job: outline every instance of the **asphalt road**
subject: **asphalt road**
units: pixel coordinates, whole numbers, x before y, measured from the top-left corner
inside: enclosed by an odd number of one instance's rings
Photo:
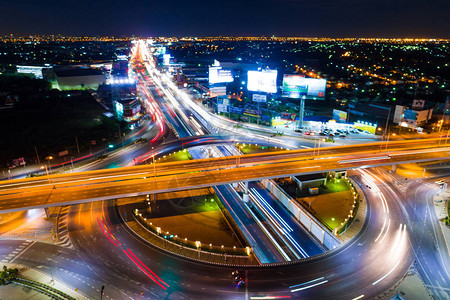
[[[115,299],[136,298],[144,291],[140,299],[243,299],[247,296],[284,295],[305,299],[350,299],[362,295],[366,298],[370,298],[385,291],[401,278],[412,262],[412,253],[409,241],[409,228],[400,231],[400,224],[404,224],[405,213],[399,204],[399,199],[397,193],[376,179],[371,182],[367,180],[371,175],[369,173],[355,179],[363,181],[363,188],[369,200],[369,212],[362,230],[354,239],[342,247],[323,256],[301,263],[286,265],[248,268],[240,271],[246,274],[247,282],[246,286],[238,289],[234,286],[230,275],[234,268],[219,266],[210,266],[176,257],[165,253],[147,244],[131,232],[117,215],[111,202],[106,209],[101,202],[73,206],[70,212],[69,230],[75,251],[65,249],[58,257],[52,245],[41,245],[37,243],[19,258],[18,262],[33,266],[41,265],[44,256],[53,261],[57,270],[52,274],[57,278],[79,287],[84,294],[93,298],[101,285],[106,284],[105,294]],[[387,218],[391,221],[388,230],[385,222]],[[381,201],[380,192],[385,196],[386,202]],[[131,254],[129,250],[140,260],[142,264]],[[152,274],[155,273],[162,281]]]
[[[340,157],[256,165],[254,163],[244,168],[231,168],[227,165],[212,164],[217,158],[205,159],[210,165],[209,170],[187,167],[191,162],[164,163],[159,165],[171,165],[177,168],[171,167],[181,174],[153,177],[153,171],[140,173],[128,178],[134,180],[123,180],[124,177],[117,178],[92,176],[91,180],[71,181],[55,184],[47,183],[21,189],[11,188],[4,184],[0,197],[0,210],[4,212],[66,204],[73,204],[92,201],[96,201],[154,193],[181,190],[225,184],[236,182],[258,180],[266,178],[275,178],[293,175],[308,174],[336,170],[351,169],[360,167],[389,165],[402,163],[450,159],[447,148],[440,148],[431,152],[420,150],[416,153],[412,150],[387,156],[376,154],[371,157],[354,155],[344,158]],[[116,169],[111,169],[110,174],[114,174]],[[240,161],[246,160],[245,155]],[[237,163],[234,159],[233,164]]]
[[[409,185],[406,191],[406,200],[405,207],[410,217],[408,222],[413,232],[413,236],[412,243],[414,250],[416,261],[416,267],[427,287],[431,292],[435,299],[450,299],[450,259],[446,244],[436,214],[433,201],[433,196],[440,190],[434,182],[439,179],[432,179],[424,181],[416,181]]]
[[[246,155],[239,158],[240,165],[260,163],[258,164],[288,161],[295,161],[316,158],[322,158],[342,156],[348,156],[354,154],[368,155],[376,153],[391,153],[395,151],[422,149],[431,149],[438,146],[438,139],[425,139],[421,140],[398,141],[390,143],[387,150],[384,143],[372,143],[368,144],[330,147],[321,150],[318,156],[316,149],[307,149],[261,153]],[[157,175],[165,175],[174,174],[173,167],[174,163],[164,163],[162,164],[157,164],[154,171],[154,166],[147,165],[125,168],[119,168],[112,170],[97,170],[93,171],[54,175],[50,176],[52,183],[61,183],[74,180],[91,179],[94,174],[98,176],[110,176],[111,174],[123,176],[130,176],[138,172],[144,172],[153,173],[155,170]],[[227,156],[206,160],[187,161],[183,162],[183,168],[191,168],[196,167],[200,170],[215,168],[222,166],[229,167],[236,166],[236,156]],[[4,181],[0,186],[0,191],[7,190],[14,188],[23,188],[48,181],[47,177],[39,177],[37,178],[20,179],[9,181]]]

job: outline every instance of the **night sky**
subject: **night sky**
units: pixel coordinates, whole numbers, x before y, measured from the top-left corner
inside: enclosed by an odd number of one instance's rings
[[[104,35],[186,36],[227,35],[259,35],[329,37],[407,37],[450,38],[450,0],[269,0],[146,0],[120,0],[46,0],[42,1],[30,0],[17,0],[11,1],[3,0],[0,9],[0,36],[11,33],[18,34]]]

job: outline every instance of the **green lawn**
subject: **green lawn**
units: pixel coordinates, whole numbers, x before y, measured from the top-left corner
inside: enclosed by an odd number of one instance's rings
[[[279,147],[275,147],[263,146],[252,144],[236,144],[236,147],[239,147],[240,151],[244,154],[249,154],[267,152],[280,151],[287,150],[287,149]]]
[[[185,149],[165,156],[157,160],[158,163],[167,162],[173,162],[178,161],[191,160],[192,158],[192,157],[189,152]]]

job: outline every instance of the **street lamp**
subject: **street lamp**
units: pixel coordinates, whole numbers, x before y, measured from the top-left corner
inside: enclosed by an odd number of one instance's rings
[[[47,176],[48,182],[50,183],[49,173],[48,170],[47,165],[43,165],[39,168],[42,169],[44,169],[45,168]]]
[[[201,247],[200,249],[201,243],[200,241],[196,241],[195,243],[198,250],[198,256],[200,259],[200,251]]]
[[[387,151],[389,140],[391,135],[389,133],[387,139],[386,144],[386,148],[385,148]],[[397,134],[393,133],[392,132],[392,136],[395,136]]]
[[[53,158],[53,156],[47,156],[46,159],[49,166],[50,171],[50,175],[52,173],[51,164],[51,162],[50,162]]]
[[[154,175],[156,181],[156,170],[155,159],[155,155],[152,155],[153,164],[154,168]]]
[[[319,156],[320,152],[320,143],[321,141],[324,142],[326,141],[325,137],[324,139],[321,139],[315,140],[315,147],[316,145],[316,141],[318,141],[318,145],[317,156]],[[315,148],[314,151],[314,155],[312,156],[315,156]]]
[[[71,160],[72,172],[74,171],[73,161],[73,157],[71,157]]]

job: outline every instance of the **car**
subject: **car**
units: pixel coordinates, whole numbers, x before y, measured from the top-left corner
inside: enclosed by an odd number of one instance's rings
[[[293,131],[300,133],[304,132],[300,129],[296,129]]]
[[[304,133],[306,134],[304,135],[310,135],[312,134],[308,131]]]
[[[327,134],[328,133],[323,131],[321,132],[320,133],[321,136],[326,136]]]
[[[245,284],[245,280],[240,276],[240,272],[237,270],[236,270],[232,272],[232,276],[234,284],[239,288],[241,286]]]
[[[334,134],[333,133],[329,133],[328,137],[329,136],[330,137],[334,137]]]
[[[345,134],[341,133],[339,136],[339,137],[344,138],[347,136]]]

